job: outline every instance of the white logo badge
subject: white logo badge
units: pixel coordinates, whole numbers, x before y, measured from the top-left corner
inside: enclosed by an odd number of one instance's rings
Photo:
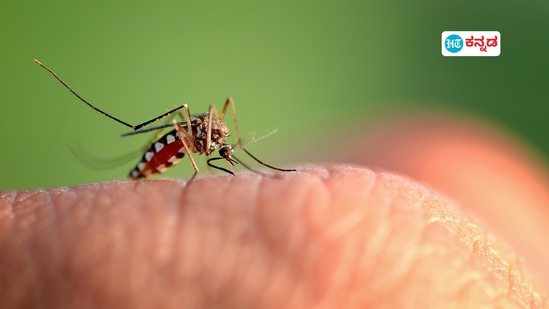
[[[441,51],[443,56],[493,56],[491,57],[499,56],[501,52],[501,34],[497,31],[443,31],[442,36]]]

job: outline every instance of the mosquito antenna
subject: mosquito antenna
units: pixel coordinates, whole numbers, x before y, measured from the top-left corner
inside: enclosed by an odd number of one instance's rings
[[[83,102],[96,111],[130,128],[135,129],[135,127],[134,126],[115,117],[111,115],[96,107],[82,97],[76,92],[66,83],[54,72],[46,66],[36,59],[34,59],[35,62],[51,74],[66,88],[74,95],[78,98]]]
[[[158,120],[175,112],[183,108],[183,105],[173,109],[155,118],[149,120],[143,123],[136,125],[132,125],[118,118],[113,116],[98,108],[93,105],[82,97],[57,75],[56,73],[36,59],[34,59],[35,62],[51,74],[66,88],[74,95],[84,103],[94,110],[111,119],[130,128],[135,131],[136,130]]]

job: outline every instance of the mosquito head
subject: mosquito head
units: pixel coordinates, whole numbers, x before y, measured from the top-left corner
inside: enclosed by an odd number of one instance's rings
[[[227,143],[223,144],[219,147],[219,154],[220,156],[228,161],[230,161],[232,160],[232,156],[233,148],[230,144],[225,144]]]

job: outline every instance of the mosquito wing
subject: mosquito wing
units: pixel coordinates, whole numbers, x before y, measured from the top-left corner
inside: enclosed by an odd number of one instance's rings
[[[78,158],[80,162],[96,170],[106,170],[114,168],[122,165],[138,157],[143,150],[139,149],[114,157],[107,158],[95,155],[85,148],[84,146],[77,142],[73,142],[68,145],[71,152]]]

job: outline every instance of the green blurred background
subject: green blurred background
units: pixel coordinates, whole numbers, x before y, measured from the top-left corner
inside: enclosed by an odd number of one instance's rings
[[[334,135],[334,123],[342,128],[367,121],[381,110],[426,107],[468,111],[499,123],[536,147],[544,159],[549,152],[547,108],[549,62],[548,57],[549,1],[421,1],[278,1],[263,5],[253,1],[163,1],[150,2],[3,1],[0,5],[0,20],[2,35],[0,64],[1,122],[0,189],[67,186],[85,182],[123,179],[138,159],[111,170],[94,170],[84,165],[70,152],[68,145],[79,143],[93,154],[104,157],[114,157],[140,147],[150,136],[118,137],[126,128],[90,110],[32,61],[37,58],[54,70],[82,95],[96,105],[128,122],[136,124],[188,101],[192,113],[204,112],[211,103],[221,107],[227,95],[235,98],[241,131],[262,134],[278,127],[279,132],[249,149],[273,165],[289,166],[305,162],[292,154],[320,151],[330,146],[322,143],[323,138]],[[443,30],[494,30],[502,33],[502,55],[496,58],[446,58],[441,56],[440,41]],[[182,162],[166,176],[188,178],[192,171],[189,162]]]

